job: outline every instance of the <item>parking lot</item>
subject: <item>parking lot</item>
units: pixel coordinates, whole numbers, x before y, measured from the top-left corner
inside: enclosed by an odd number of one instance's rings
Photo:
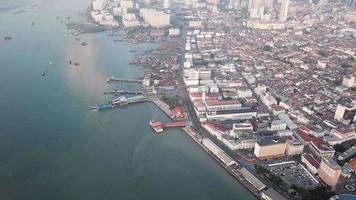
[[[319,185],[319,183],[317,179],[300,164],[293,162],[281,162],[283,163],[270,164],[266,166],[267,169],[274,174],[280,177],[287,183],[290,185],[294,184],[295,185],[299,187],[302,187],[310,189],[314,188]]]

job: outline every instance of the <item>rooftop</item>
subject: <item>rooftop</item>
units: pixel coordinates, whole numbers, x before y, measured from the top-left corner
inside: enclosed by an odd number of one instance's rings
[[[285,143],[285,139],[282,138],[277,136],[267,136],[269,137],[264,137],[260,138],[260,140],[256,142],[261,146],[265,146],[277,144]]]

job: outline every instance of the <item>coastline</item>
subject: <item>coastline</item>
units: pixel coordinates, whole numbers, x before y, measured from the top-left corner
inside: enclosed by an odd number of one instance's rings
[[[262,199],[261,198],[260,192],[253,187],[250,183],[241,177],[243,175],[240,175],[233,170],[237,170],[225,164],[208,149],[203,145],[201,141],[202,141],[203,137],[201,136],[195,131],[190,127],[184,127],[180,129],[184,132],[199,146],[226,171],[231,176],[235,179],[245,188],[255,197],[258,199]],[[166,110],[165,106],[169,107],[168,106],[168,105],[163,102],[159,100],[157,100],[161,102],[157,102],[152,99],[150,102],[154,104],[156,106],[165,114],[172,120],[174,119],[170,116],[170,113]]]

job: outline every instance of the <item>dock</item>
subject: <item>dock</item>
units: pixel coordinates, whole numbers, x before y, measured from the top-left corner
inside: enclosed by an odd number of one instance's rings
[[[171,117],[171,112],[170,108],[167,104],[160,100],[161,99],[156,98],[152,97],[154,98],[150,98],[150,101],[154,104],[169,117]]]
[[[186,121],[176,121],[163,123],[152,119],[151,121],[150,119],[150,124],[154,131],[158,134],[162,133],[165,128],[180,127],[186,127],[188,125]]]
[[[100,111],[105,110],[111,109],[131,104],[137,103],[150,101],[151,100],[142,95],[137,95],[139,96],[135,96],[129,97],[121,96],[106,103],[98,104],[97,105],[92,107],[92,110]]]
[[[143,91],[123,90],[118,89],[118,90],[111,91],[107,92],[104,92],[104,94],[108,94],[121,95],[125,95],[123,94],[130,95],[138,95],[143,94]]]
[[[144,81],[137,79],[126,79],[111,77],[112,78],[108,78],[107,81],[108,83],[115,82],[121,82],[136,83],[141,83]]]

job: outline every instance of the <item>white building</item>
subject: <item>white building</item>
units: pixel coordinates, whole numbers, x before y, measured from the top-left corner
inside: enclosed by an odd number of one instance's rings
[[[201,28],[202,26],[202,21],[192,20],[193,21],[189,21],[188,26],[190,28]]]
[[[294,155],[303,153],[304,146],[300,141],[295,139],[296,140],[288,140],[286,146],[286,154],[289,155]]]
[[[170,28],[169,31],[169,35],[172,36],[176,36],[180,35],[180,29],[176,28]]]
[[[233,124],[233,128],[230,132],[230,136],[234,138],[239,138],[241,137],[251,135],[249,134],[253,133],[253,128],[251,124],[247,121],[243,123],[235,123]]]
[[[269,129],[271,131],[281,131],[286,130],[287,126],[287,124],[282,120],[273,120]]]
[[[347,125],[348,125],[354,122],[355,115],[356,111],[356,103],[354,102],[353,101],[350,105],[346,105],[338,104],[338,105],[335,112],[334,119],[335,119]]]
[[[146,23],[153,27],[158,27],[156,28],[164,27],[170,25],[170,15],[165,13],[161,11],[158,11],[154,9],[140,9],[140,14],[143,18],[145,22]]]
[[[135,27],[139,26],[139,23],[134,13],[127,13],[123,15],[123,23],[125,27]]]
[[[92,3],[92,7],[94,11],[99,11],[103,10],[105,5],[103,0],[94,0]]]
[[[163,4],[164,8],[167,8],[165,9],[170,8],[171,0],[163,0]]]
[[[213,142],[209,139],[205,138],[202,142],[205,147],[209,149],[209,151],[210,151],[222,161],[225,165],[230,166],[236,164],[236,161],[235,161],[229,156],[219,147]]]
[[[355,84],[355,77],[351,75],[347,75],[349,76],[344,76],[343,78],[342,85],[348,88],[350,88],[354,86]]]
[[[133,8],[134,6],[133,2],[131,1],[124,0],[120,1],[120,7],[123,9],[127,10],[129,8]]]
[[[281,6],[279,18],[280,21],[287,21],[289,6],[290,1],[288,0],[281,0],[282,2],[281,1]]]

